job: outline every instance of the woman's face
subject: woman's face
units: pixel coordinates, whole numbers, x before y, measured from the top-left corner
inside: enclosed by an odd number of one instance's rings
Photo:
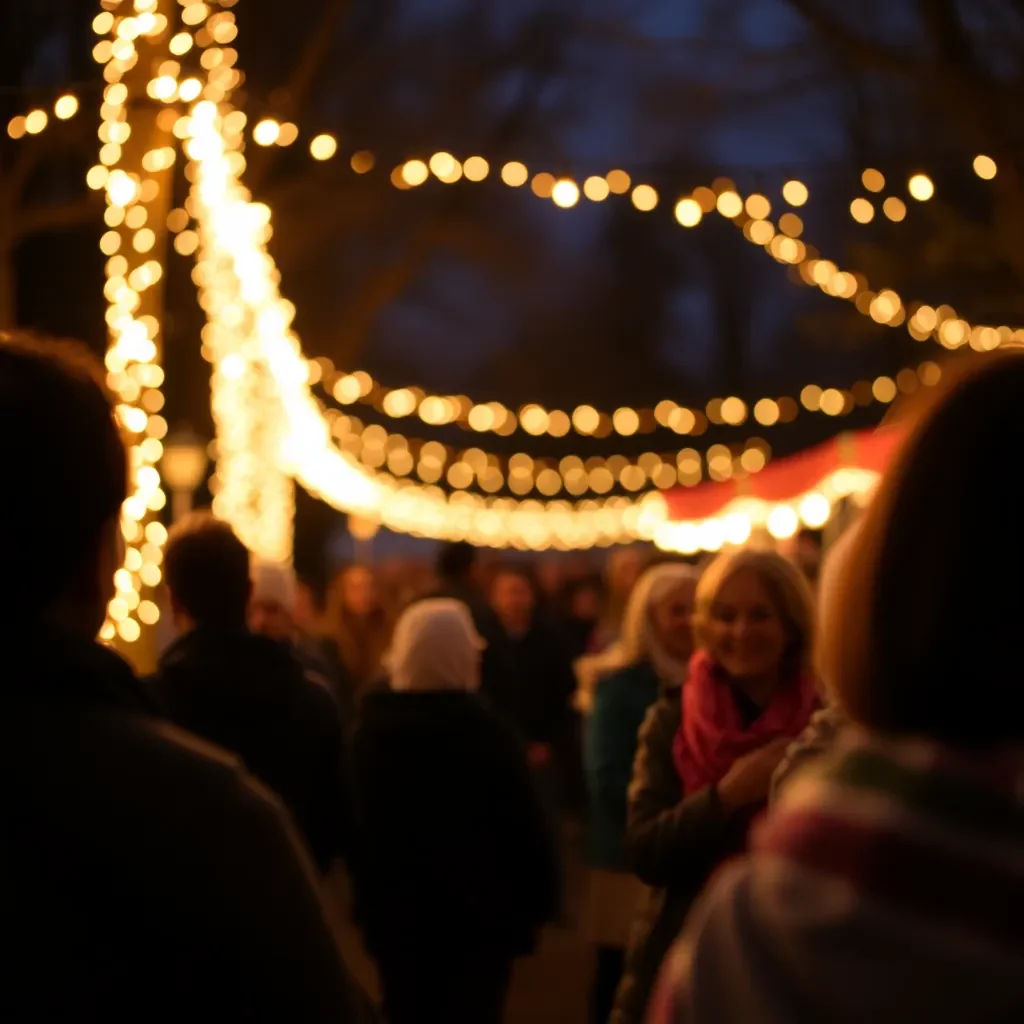
[[[753,569],[745,568],[737,571],[722,585],[710,610],[708,625],[708,653],[734,679],[769,677],[779,671],[788,643],[787,629],[759,574]]]
[[[694,608],[695,581],[683,581],[662,598],[651,606],[650,618],[655,636],[664,651],[672,657],[680,661],[688,660],[693,651],[692,617]]]
[[[366,568],[358,566],[348,569],[342,582],[342,594],[344,606],[349,613],[358,617],[367,616],[377,611],[379,606],[379,599],[373,574]]]

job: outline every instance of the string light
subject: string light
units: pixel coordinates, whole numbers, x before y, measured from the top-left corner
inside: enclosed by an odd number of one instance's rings
[[[295,309],[277,293],[276,270],[265,248],[270,228],[270,210],[251,201],[238,179],[245,162],[224,126],[233,112],[226,98],[241,76],[223,78],[203,59],[208,74],[201,101],[174,127],[191,160],[192,210],[199,226],[200,256],[195,275],[208,316],[203,342],[214,363],[212,398],[218,427],[217,505],[256,553],[280,560],[290,557],[293,476],[337,506],[399,529],[437,537],[462,537],[477,543],[531,547],[582,547],[641,537],[654,538],[667,523],[664,503],[654,491],[641,498],[543,502],[484,497],[461,490],[451,495],[361,467],[333,446],[321,409],[309,390],[310,371],[290,326]],[[542,494],[584,472],[587,485],[599,493],[610,490],[617,478],[626,490],[640,489],[648,477],[667,487],[664,460],[645,452],[646,465],[614,456],[603,465],[526,466],[527,456],[507,468],[510,481],[533,479]],[[593,406],[580,406],[572,413],[541,410],[536,420],[563,435],[571,423],[582,433],[597,434],[605,420]],[[90,184],[123,199],[130,193],[118,171],[118,131],[103,145],[107,158],[90,171]],[[738,513],[692,525],[708,549],[749,529],[758,514]],[[454,486],[475,477],[492,487],[496,479],[486,454],[470,448],[448,467],[447,481]],[[203,3],[186,5],[181,20],[197,29],[196,38],[230,41],[237,31],[231,18],[201,27],[211,12]],[[108,276],[128,275],[126,289],[141,283],[152,260],[131,270],[115,230],[101,241],[109,255]],[[152,247],[151,229],[127,223],[132,206],[144,200],[144,183],[114,218],[133,231],[132,248],[142,254]],[[153,431],[142,445],[152,456],[161,426],[142,406],[127,406],[121,414],[127,426]],[[804,266],[808,249],[794,237],[775,235],[766,246],[778,260]],[[731,397],[707,404],[707,420],[735,424],[747,419],[746,403]],[[430,172],[447,184],[469,176],[452,154],[438,153],[431,159]],[[103,63],[138,60],[128,32],[118,31],[117,40],[99,52]],[[719,444],[706,452],[709,475],[715,480],[735,471],[731,450]],[[701,425],[696,411],[660,402],[662,418],[688,432]],[[624,406],[610,418],[611,426],[626,437],[641,429],[641,414]],[[409,464],[409,449],[386,450],[388,435],[384,431],[383,464],[400,471]],[[638,209],[653,209],[659,198],[651,186],[637,185],[630,195]],[[687,449],[677,455],[680,480],[700,469],[700,454]],[[530,178],[524,165],[513,162],[502,167],[502,180],[516,188]],[[818,405],[826,411],[849,405],[848,397],[834,388],[819,394]],[[624,194],[632,185],[624,171],[612,171],[604,179],[609,193]],[[737,461],[742,470],[755,473],[768,456],[751,447]],[[553,198],[557,183],[543,171],[532,179],[536,194]],[[824,506],[815,494],[800,503],[806,519],[820,520]],[[773,508],[763,516],[781,533],[792,525],[793,517]],[[713,209],[730,190],[719,187],[710,207],[703,192],[691,197],[703,214]],[[900,299],[881,293],[874,303],[877,312],[901,311]],[[787,201],[796,206],[806,201],[806,186],[789,182]],[[159,580],[158,565],[143,562],[138,571],[142,583]],[[281,138],[281,124],[254,129],[272,144]],[[132,301],[117,281],[107,281],[114,302]],[[482,424],[489,418],[469,403],[465,419]],[[153,608],[136,601],[140,622],[152,618]],[[767,399],[754,404],[764,418],[772,418]],[[886,391],[878,381],[869,389],[872,399]],[[424,396],[417,409],[422,415],[435,396]],[[477,163],[471,180],[481,180],[487,170]],[[134,602],[119,595],[118,615]],[[358,163],[369,170],[373,156],[365,153]],[[152,486],[156,470],[139,475]],[[153,366],[152,357],[127,364]],[[781,420],[785,398],[775,403]],[[183,98],[176,79],[173,96]],[[730,196],[723,213],[735,208]]]
[[[923,173],[919,173],[912,175],[908,182],[908,193],[915,199],[919,201],[928,201],[934,194],[934,185],[929,176]]]
[[[115,19],[106,11],[93,20],[97,33],[116,32],[116,41],[96,48],[94,54],[104,66],[105,87],[101,112],[101,163],[88,170],[87,183],[92,190],[104,190],[107,205],[105,219],[111,229],[101,238],[100,249],[110,257],[105,266],[109,345],[105,358],[108,385],[117,397],[116,416],[128,436],[129,496],[122,507],[121,528],[126,550],[124,566],[115,573],[116,594],[109,604],[101,637],[133,643],[140,637],[142,625],[154,625],[160,616],[157,605],[142,595],[160,582],[164,527],[149,518],[166,505],[158,468],[168,424],[162,416],[164,374],[157,357],[161,323],[147,308],[159,309],[159,304],[148,301],[147,292],[160,286],[164,271],[161,260],[150,255],[156,244],[156,234],[144,224],[169,201],[173,148],[147,149],[142,141],[161,133],[160,118],[141,104],[131,108],[129,87],[122,79],[138,63],[139,55],[132,40],[159,35],[167,29],[167,17],[158,11],[158,0],[148,0],[138,17]],[[64,121],[78,113],[78,99],[67,94],[56,101],[53,113]],[[130,124],[129,109],[141,109],[140,124]],[[121,148],[132,139],[132,147]]]
[[[987,155],[980,154],[974,158],[973,165],[973,169],[976,175],[985,180],[990,180],[996,177],[997,171],[997,166],[995,161]]]

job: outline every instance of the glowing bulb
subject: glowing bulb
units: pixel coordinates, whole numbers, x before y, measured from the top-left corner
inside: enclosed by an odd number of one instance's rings
[[[502,182],[511,187],[519,187],[525,184],[528,178],[528,171],[525,165],[517,161],[507,162],[502,168],[501,173]]]
[[[881,172],[873,168],[868,168],[861,174],[861,180],[865,189],[871,192],[879,192],[883,190],[885,186],[885,177]]]
[[[310,152],[314,159],[321,161],[325,161],[334,156],[338,148],[336,139],[331,134],[320,134],[313,138],[310,143]]]
[[[980,154],[973,160],[973,168],[975,173],[981,178],[985,180],[991,180],[997,175],[997,166],[995,161],[990,156]]]
[[[129,205],[136,197],[138,193],[138,186],[135,180],[122,170],[118,169],[110,172],[106,184],[108,199],[111,205],[124,207]]]
[[[79,102],[75,96],[69,94],[60,97],[55,103],[54,112],[58,119],[65,120],[72,118],[77,112],[79,108]]]
[[[700,223],[703,213],[700,205],[694,198],[684,198],[677,203],[675,209],[675,217],[679,224],[685,227],[693,227]]]
[[[739,216],[743,211],[744,206],[741,198],[736,192],[727,190],[718,196],[716,205],[719,213],[723,216],[729,218],[733,218]]]
[[[270,119],[264,119],[257,123],[253,130],[253,139],[258,145],[266,147],[275,144],[279,137],[280,133],[280,125],[276,120]]]
[[[631,183],[630,176],[624,171],[619,169],[615,169],[608,172],[606,176],[606,182],[611,192],[617,194],[624,194],[629,190]]]
[[[38,109],[29,113],[25,119],[25,129],[28,134],[38,134],[44,130],[48,122],[48,116],[45,111]]]
[[[913,198],[919,201],[928,201],[934,194],[934,185],[931,179],[925,173],[919,173],[914,175],[909,179],[908,186],[908,191]]]
[[[418,186],[424,183],[430,174],[426,163],[421,160],[415,159],[406,162],[402,167],[401,175],[403,180],[410,186]]]
[[[479,156],[471,156],[463,163],[463,171],[468,181],[477,182],[484,180],[487,176],[490,169],[487,160]]]
[[[551,197],[553,202],[558,206],[562,208],[569,208],[576,205],[580,196],[580,191],[575,182],[570,179],[561,179],[554,184]]]
[[[610,190],[607,182],[603,177],[597,176],[590,176],[584,181],[583,191],[584,195],[590,200],[596,202],[600,202],[604,200],[608,197]]]
[[[889,219],[895,222],[899,222],[905,219],[907,212],[906,204],[900,199],[894,196],[887,197],[883,204],[883,212]]]
[[[766,525],[770,534],[777,539],[785,539],[793,536],[799,527],[799,520],[795,511],[789,505],[779,505],[774,508],[768,517]]]
[[[170,40],[169,45],[170,52],[177,56],[185,55],[193,46],[193,37],[187,32],[181,32],[176,35]]]
[[[784,199],[789,205],[797,207],[802,206],[808,201],[809,195],[809,191],[807,187],[803,182],[794,179],[786,182],[782,191]]]
[[[855,221],[862,224],[866,224],[873,220],[875,211],[872,203],[864,197],[858,197],[851,202],[850,209],[851,215]]]
[[[641,184],[635,187],[632,192],[632,201],[635,208],[641,211],[646,212],[653,210],[657,206],[658,200],[658,193],[651,185]]]

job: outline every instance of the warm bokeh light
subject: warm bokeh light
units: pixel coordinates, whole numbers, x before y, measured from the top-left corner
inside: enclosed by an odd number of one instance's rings
[[[883,204],[883,211],[886,217],[892,221],[897,222],[904,220],[907,214],[907,208],[905,203],[899,197],[891,196],[886,198]]]
[[[531,188],[535,195],[543,199],[551,198],[555,184],[555,180],[554,176],[547,172],[540,172],[534,176],[531,182]]]
[[[935,190],[934,185],[929,176],[923,173],[916,173],[908,180],[908,190],[910,195],[915,199],[919,201],[928,201],[934,194]]]
[[[471,156],[463,163],[463,171],[466,179],[472,182],[479,182],[484,180],[488,176],[490,168],[487,160],[480,156]]]
[[[48,116],[44,110],[38,109],[30,112],[25,118],[25,129],[28,134],[39,134],[45,129],[48,123]]]
[[[652,186],[645,184],[639,184],[632,191],[631,197],[634,207],[643,212],[648,212],[654,209],[658,203],[658,193]]]
[[[555,205],[564,208],[570,208],[576,205],[580,197],[580,191],[575,182],[570,179],[565,178],[557,181],[552,189],[551,198]]]
[[[756,220],[764,220],[771,214],[771,204],[767,197],[757,193],[748,196],[745,205],[745,210],[750,217]]]
[[[974,158],[973,167],[975,174],[979,177],[985,180],[990,180],[996,177],[997,171],[997,166],[995,161],[987,155],[980,154]]]
[[[590,200],[596,202],[604,201],[610,195],[610,188],[605,178],[595,175],[587,178],[584,183],[583,190],[584,195]]]
[[[734,191],[727,190],[718,195],[716,204],[718,212],[724,217],[731,218],[737,217],[743,213],[744,206],[743,201],[739,194]]]
[[[266,147],[276,143],[280,133],[280,125],[276,120],[267,118],[260,121],[256,124],[253,130],[253,139],[258,145]]]
[[[507,185],[511,187],[519,187],[523,185],[527,182],[529,176],[528,171],[525,165],[517,161],[512,161],[507,163],[502,167],[501,174],[502,181]]]
[[[695,198],[688,197],[682,199],[676,204],[675,211],[675,216],[678,223],[685,227],[693,227],[699,224],[703,216],[702,208]]]
[[[879,192],[883,190],[885,186],[885,177],[881,172],[873,168],[868,168],[862,173],[861,178],[862,183],[865,189],[871,192]]]
[[[417,159],[413,159],[408,161],[402,165],[401,175],[403,180],[409,185],[414,187],[421,185],[426,182],[429,176],[429,170],[428,166],[424,161]]]
[[[609,188],[610,192],[617,194],[624,194],[629,191],[631,184],[631,179],[628,173],[620,169],[612,169],[606,176],[606,182]]]
[[[54,112],[56,117],[61,120],[67,120],[75,116],[79,109],[79,100],[73,95],[67,94],[59,98],[56,102],[54,108]]]
[[[852,201],[850,208],[851,215],[855,221],[862,224],[866,224],[872,221],[875,214],[875,210],[873,205],[867,198],[859,197]]]
[[[793,178],[785,183],[782,190],[783,197],[788,204],[795,207],[803,206],[809,200],[809,191],[806,185],[802,182]]]
[[[331,134],[323,133],[314,137],[310,143],[310,152],[314,159],[321,161],[325,161],[331,159],[337,152],[337,141]],[[353,169],[357,169],[353,162]]]

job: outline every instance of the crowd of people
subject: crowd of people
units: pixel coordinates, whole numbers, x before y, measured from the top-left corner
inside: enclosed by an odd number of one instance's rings
[[[602,577],[581,566],[480,559],[468,545],[445,545],[435,565],[390,574],[361,563],[340,569],[321,595],[285,566],[255,560],[229,526],[202,510],[173,525],[163,556],[163,579],[176,636],[148,679],[96,640],[124,553],[118,518],[127,494],[128,459],[98,365],[78,346],[16,335],[0,337],[0,448],[9,479],[0,511],[0,621],[5,657],[0,699],[0,746],[6,826],[0,839],[8,952],[0,1015],[10,1021],[178,1020],[199,1013],[224,1020],[492,1024],[502,1021],[514,961],[535,951],[543,928],[565,918],[560,847],[564,819],[585,818],[589,875],[581,927],[596,953],[588,1017],[595,1024],[904,1020],[1003,1022],[1024,1016],[1024,703],[1015,680],[1021,597],[1002,577],[1024,555],[1011,468],[1024,445],[1024,351],[1008,349],[947,367],[942,384],[885,428],[899,432],[900,451],[866,510],[826,553],[807,535],[783,552],[754,544],[691,563],[628,548],[612,553]],[[340,869],[350,878],[353,920],[379,971],[380,1007],[353,981],[327,921],[323,880]]]

